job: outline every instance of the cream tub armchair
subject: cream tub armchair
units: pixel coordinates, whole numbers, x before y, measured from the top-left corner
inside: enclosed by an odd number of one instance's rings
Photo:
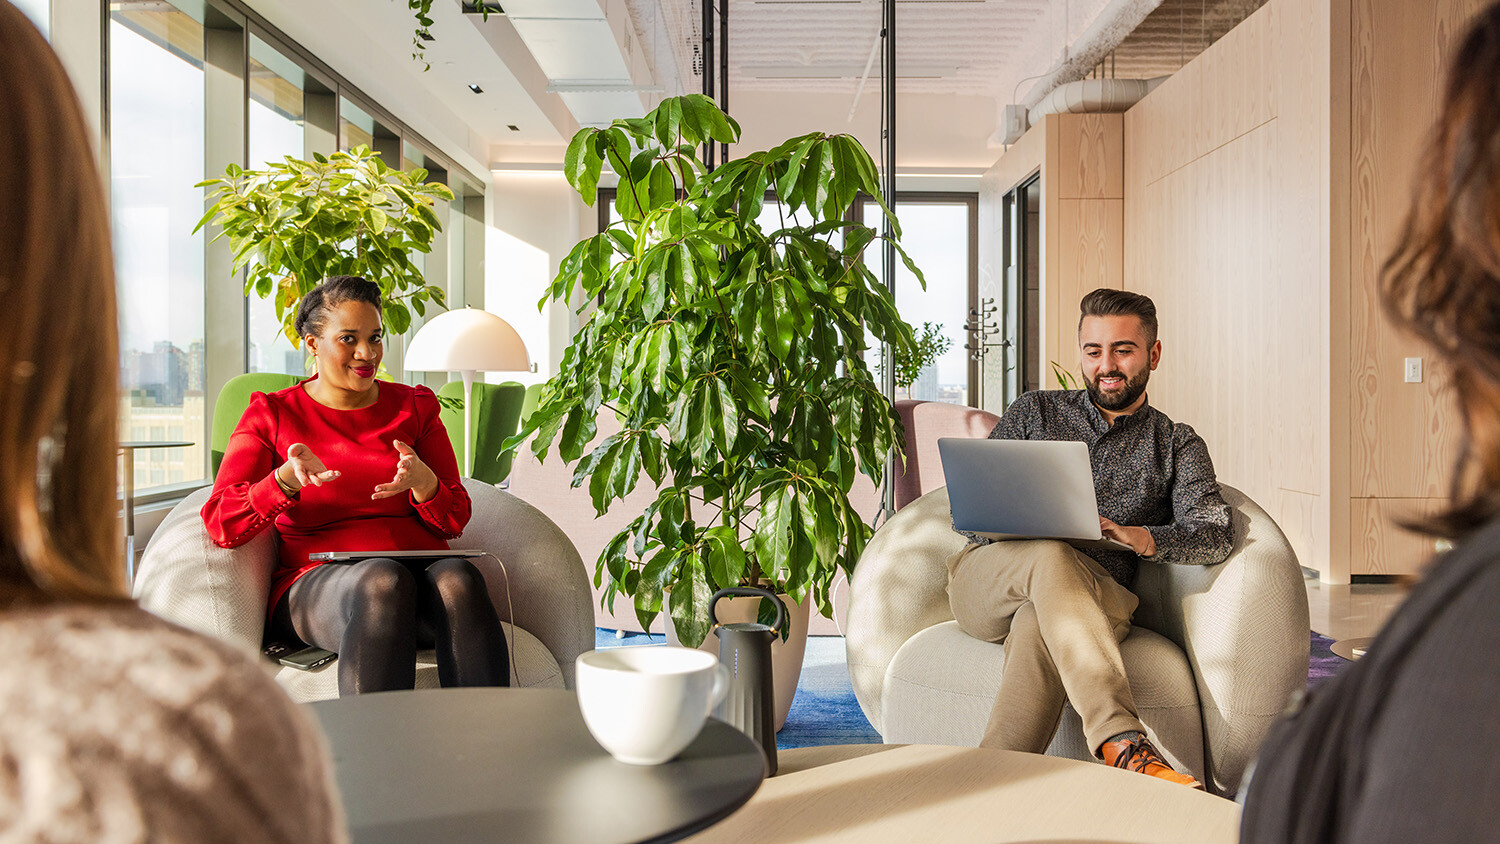
[[[1298,560],[1278,526],[1260,507],[1234,488],[1221,487],[1232,512],[1233,548],[1225,563],[1207,567],[1144,563],[1133,588],[1142,602],[1121,651],[1140,716],[1157,747],[1180,769],[1187,768],[1217,794],[1233,794],[1271,725],[1307,679],[1309,648],[1308,604]],[[925,495],[893,516],[873,537],[854,572],[847,629],[848,662],[856,696],[867,717],[887,742],[975,746],[981,738],[1001,681],[1004,647],[970,638],[954,623],[946,591],[946,560],[966,541],[953,531],[945,487]],[[1077,713],[1068,706],[1047,753],[1092,760]]]
[[[504,563],[504,569],[488,558],[476,559],[513,650],[512,687],[573,687],[575,657],[594,647],[593,609],[588,574],[573,544],[546,516],[516,497],[474,479],[464,479],[473,503],[473,515],[463,535],[449,545],[490,551]],[[270,580],[277,558],[277,538],[269,529],[239,548],[223,549],[211,543],[199,513],[211,490],[204,488],[188,496],[169,513],[148,544],[134,582],[134,594],[143,608],[168,620],[258,652],[265,622]],[[338,697],[336,661],[312,671],[281,667],[275,676],[294,700],[309,701]],[[417,688],[438,686],[435,654],[429,650],[417,653]]]

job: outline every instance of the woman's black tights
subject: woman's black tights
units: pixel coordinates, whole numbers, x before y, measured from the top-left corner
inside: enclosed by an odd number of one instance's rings
[[[387,558],[373,558],[350,564],[323,564],[299,578],[275,606],[270,625],[273,638],[287,639],[293,635],[306,643],[338,653],[340,695],[413,688],[415,681],[415,654],[419,646],[435,646],[441,686],[509,686],[509,658],[501,624],[480,571],[468,560],[447,557],[425,566],[412,566]]]

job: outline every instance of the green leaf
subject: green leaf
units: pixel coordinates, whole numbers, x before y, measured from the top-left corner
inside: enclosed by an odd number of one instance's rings
[[[819,138],[818,134],[811,134],[802,137],[788,161],[786,168],[777,182],[776,189],[782,201],[795,207],[793,196],[795,186],[801,174],[802,163]]]
[[[665,260],[668,256],[654,249],[650,256],[642,266],[643,271],[641,316],[648,322],[656,319],[661,313],[664,306],[668,290],[668,277],[670,261]]]
[[[708,617],[708,603],[713,593],[709,589],[701,561],[696,558],[690,558],[685,561],[673,586],[670,599],[670,613],[681,645],[698,648],[706,637],[711,626],[711,621]]]
[[[713,431],[715,443],[722,454],[728,455],[732,451],[739,432],[739,412],[728,384],[715,376],[710,383],[711,388],[709,396],[705,401],[714,424]]]
[[[678,140],[678,134],[683,115],[683,104],[679,98],[668,98],[660,103],[653,113],[653,125],[656,139],[661,146],[668,148],[675,146]]]
[[[597,186],[602,164],[602,160],[595,148],[594,140],[600,131],[595,128],[585,128],[576,133],[571,140],[564,156],[564,173],[567,180],[581,196],[587,205],[592,206],[597,194]]]
[[[705,555],[707,572],[711,581],[709,585],[718,588],[725,588],[738,585],[744,576],[747,560],[736,533],[733,529],[726,526],[716,526],[703,533],[702,540],[707,550]]]
[[[762,576],[774,582],[790,557],[791,536],[790,529],[793,508],[788,496],[788,488],[784,486],[761,487],[761,507],[754,533],[754,545]]]

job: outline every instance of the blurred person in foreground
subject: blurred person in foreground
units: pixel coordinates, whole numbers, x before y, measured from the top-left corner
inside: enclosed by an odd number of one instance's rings
[[[1419,173],[1416,195],[1397,248],[1384,270],[1383,296],[1386,312],[1396,324],[1428,343],[1449,374],[1464,432],[1448,511],[1421,525],[1430,534],[1453,538],[1456,548],[1434,561],[1361,659],[1311,693],[1268,737],[1245,795],[1241,841],[1289,844],[1350,842],[1493,841],[1500,826],[1500,809],[1486,798],[1500,789],[1500,722],[1493,717],[1500,695],[1500,454],[1500,4],[1479,14],[1453,62],[1436,132]]]
[[[0,0],[0,258],[0,285],[9,318],[0,339],[0,644],[0,841],[108,844],[112,842],[346,842],[324,741],[306,713],[289,701],[251,655],[158,619],[137,608],[127,597],[116,493],[118,364],[115,292],[108,213],[80,107],[59,60],[33,25],[10,3]]]

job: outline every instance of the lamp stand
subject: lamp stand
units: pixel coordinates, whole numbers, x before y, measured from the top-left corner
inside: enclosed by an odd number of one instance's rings
[[[464,433],[463,476],[472,478],[472,388],[476,370],[466,369],[460,371],[464,386]]]

